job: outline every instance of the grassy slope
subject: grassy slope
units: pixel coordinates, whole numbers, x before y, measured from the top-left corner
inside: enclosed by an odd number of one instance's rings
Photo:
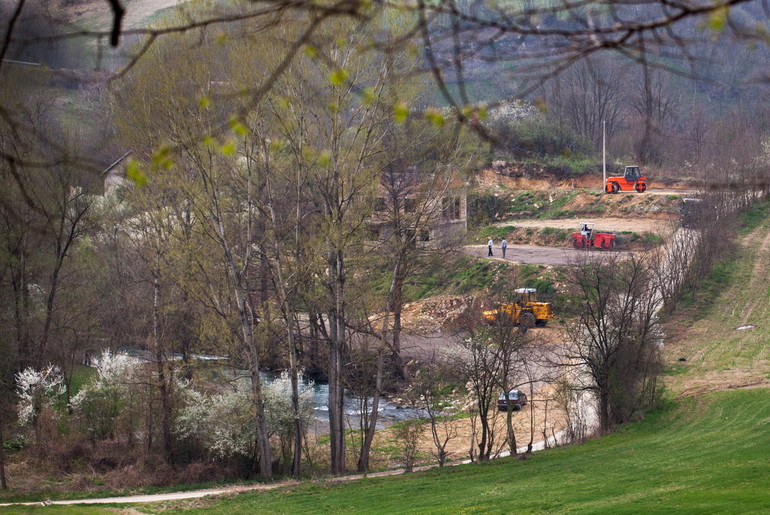
[[[663,513],[762,513],[770,509],[770,445],[770,408],[766,390],[740,390],[707,395],[649,415],[643,422],[627,426],[613,435],[578,446],[565,447],[537,453],[528,461],[504,459],[482,465],[470,465],[420,473],[405,477],[363,480],[348,484],[327,485],[306,483],[301,486],[279,491],[243,494],[214,500],[183,501],[184,510],[155,504],[136,507],[140,512],[153,513],[388,513],[573,513]],[[70,507],[0,509],[4,513],[77,513]]]
[[[770,471],[767,466],[770,450],[766,443],[770,433],[770,403],[766,402],[767,392],[763,390],[744,390],[715,394],[649,415],[642,423],[628,426],[614,435],[579,446],[567,447],[539,453],[527,461],[501,460],[481,466],[473,465],[433,471],[400,478],[364,480],[344,485],[307,484],[293,489],[259,494],[244,494],[201,504],[185,513],[462,513],[549,512],[616,513],[648,511],[695,513],[710,511],[739,513],[760,512],[770,507]],[[159,507],[143,506],[142,510],[159,511]]]
[[[717,300],[705,308],[698,306],[684,307],[672,323],[674,334],[677,326],[684,329],[681,338],[676,338],[667,346],[664,355],[670,370],[676,373],[666,381],[668,386],[678,395],[749,386],[770,386],[770,323],[770,289],[767,284],[770,273],[770,224],[768,220],[769,203],[764,203],[745,218],[749,223],[736,250],[737,259],[725,266],[718,267],[706,283]],[[734,330],[744,325],[756,325],[754,329]],[[757,212],[762,215],[762,222],[756,219]],[[685,358],[687,362],[679,362],[678,358]]]

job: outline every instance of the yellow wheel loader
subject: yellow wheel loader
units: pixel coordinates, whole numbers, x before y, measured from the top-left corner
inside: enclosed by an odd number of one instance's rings
[[[507,324],[518,325],[521,332],[525,332],[530,328],[534,326],[544,326],[550,319],[554,318],[552,304],[548,302],[538,302],[536,299],[536,289],[532,288],[518,288],[514,290],[515,296],[513,303],[502,304],[495,309],[483,311],[483,315],[487,322],[491,324]]]

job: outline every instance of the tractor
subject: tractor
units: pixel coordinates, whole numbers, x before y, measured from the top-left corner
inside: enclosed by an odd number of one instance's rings
[[[621,191],[635,191],[639,193],[645,192],[647,188],[646,177],[642,176],[640,170],[639,166],[626,166],[624,176],[611,176],[606,179],[605,188],[605,193],[617,193]]]
[[[614,249],[616,235],[612,233],[599,233],[594,230],[595,223],[585,222],[579,222],[578,231],[572,234],[572,244],[575,249],[594,248],[609,250]]]
[[[518,288],[514,290],[515,296],[513,302],[499,305],[496,309],[488,310],[483,311],[483,315],[487,322],[493,324],[506,324],[518,325],[521,332],[525,332],[530,328],[534,326],[544,326],[550,319],[554,318],[552,304],[548,302],[538,302],[536,299],[536,288]]]

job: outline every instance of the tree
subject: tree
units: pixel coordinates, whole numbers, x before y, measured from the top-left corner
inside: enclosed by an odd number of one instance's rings
[[[492,456],[497,435],[496,417],[494,417],[503,371],[495,337],[491,327],[482,327],[476,329],[462,341],[458,365],[469,384],[469,391],[475,403],[475,410],[478,415],[481,426],[481,432],[477,442],[478,460],[483,461],[489,460]]]
[[[414,375],[408,394],[416,405],[426,411],[429,419],[432,439],[434,446],[434,455],[442,468],[451,455],[447,449],[449,442],[459,436],[453,403],[456,399],[456,389],[460,381],[456,368],[449,363],[440,362],[436,358],[432,358],[421,365]]]
[[[577,321],[568,331],[573,350],[569,360],[579,366],[588,380],[583,387],[596,393],[600,430],[604,434],[610,432],[615,425],[629,421],[636,412],[653,404],[657,393],[656,382],[660,364],[659,348],[663,345],[656,314],[660,306],[660,294],[654,277],[657,272],[654,264],[642,256],[632,255],[625,261],[614,255],[593,263],[580,263],[572,267],[571,280],[575,293],[583,299]]]
[[[578,134],[590,140],[596,149],[601,149],[603,122],[606,122],[606,133],[611,140],[621,127],[628,113],[624,108],[625,102],[624,91],[628,88],[626,73],[634,73],[622,67],[612,55],[606,53],[590,56],[572,66],[548,82],[543,89],[543,99],[547,107],[548,118],[560,122],[565,122]]]

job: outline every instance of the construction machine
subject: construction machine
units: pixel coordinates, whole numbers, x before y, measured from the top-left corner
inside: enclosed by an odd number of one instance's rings
[[[544,326],[551,319],[555,316],[553,312],[552,304],[548,302],[538,302],[536,298],[536,288],[518,288],[514,290],[515,296],[513,302],[499,305],[496,309],[482,311],[483,315],[487,322],[494,324],[507,324],[518,325],[521,332],[525,332],[530,328],[534,326]]]
[[[616,235],[612,233],[601,233],[594,230],[595,224],[590,222],[580,222],[578,226],[578,231],[572,234],[572,244],[575,249],[594,248],[609,250],[614,249]]]
[[[624,176],[611,176],[606,179],[605,188],[605,193],[617,193],[621,191],[634,191],[641,193],[645,192],[647,188],[646,177],[642,176],[639,166],[626,166]]]

